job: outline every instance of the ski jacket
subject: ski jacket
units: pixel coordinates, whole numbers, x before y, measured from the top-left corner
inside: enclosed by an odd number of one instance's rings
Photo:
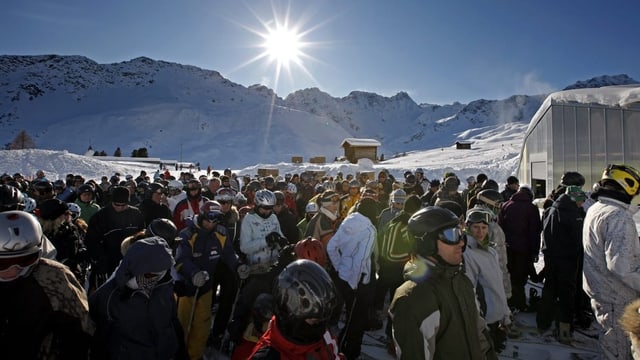
[[[405,277],[407,281],[396,290],[389,309],[393,322],[393,334],[396,347],[397,358],[401,360],[454,359],[497,359],[488,340],[483,319],[479,318],[473,287],[470,281],[464,274],[462,265],[458,266],[443,265],[418,256],[405,267]]]
[[[93,200],[91,202],[87,203],[84,202],[79,199],[76,199],[75,203],[80,207],[81,211],[80,216],[78,216],[86,222],[89,223],[91,217],[101,209],[99,205]]]
[[[412,216],[408,213],[403,211],[388,223],[384,230],[378,233],[379,262],[384,263],[399,263],[404,264],[409,260],[411,250],[412,252],[414,242],[413,237],[408,231],[407,227],[408,219]]]
[[[339,213],[339,214],[341,218],[345,218],[347,217],[349,213],[351,208],[359,201],[360,197],[360,193],[359,193],[355,195],[351,195],[349,194],[345,195],[340,198]]]
[[[507,267],[508,258],[507,258],[505,234],[499,224],[494,221],[492,221],[489,225],[490,246],[496,250],[498,256],[498,260],[502,276],[503,285],[507,299],[511,298],[512,292],[510,274]]]
[[[540,249],[540,236],[542,229],[542,224],[540,214],[538,208],[532,204],[532,195],[527,191],[519,191],[512,196],[510,200],[504,203],[499,212],[498,217],[498,222],[505,234],[507,245],[512,250],[516,252],[529,255],[532,258],[538,256]]]
[[[185,220],[199,213],[200,209],[209,199],[202,196],[190,198],[191,197],[185,197],[184,199],[177,203],[173,212],[173,221],[179,231],[186,227]]]
[[[297,243],[300,238],[295,215],[287,208],[284,208],[276,215],[282,232],[284,236],[291,245]]]
[[[583,274],[585,291],[590,298],[601,304],[626,304],[640,296],[640,243],[635,223],[629,211],[629,205],[621,201],[600,195],[597,202],[589,208],[584,220],[583,236],[584,256],[584,267]]]
[[[351,214],[341,223],[336,232],[326,245],[327,253],[333,266],[337,272],[340,278],[348,283],[352,289],[356,289],[361,279],[363,284],[370,283],[372,266],[371,267],[372,256],[376,243],[377,232],[375,227],[368,218],[359,213],[355,212]]]
[[[383,231],[386,225],[402,211],[402,208],[398,209],[393,207],[394,206],[390,206],[390,207],[383,209],[380,213],[378,221],[377,228],[379,232]]]
[[[147,238],[139,240],[128,249],[114,276],[92,294],[89,300],[91,318],[96,324],[96,332],[92,342],[92,359],[175,359],[179,349],[181,328],[177,318],[177,308],[173,293],[173,282],[169,271],[174,261],[167,243],[159,238]],[[140,274],[163,271],[168,272],[148,294],[139,289],[134,290],[127,286],[127,282]]]
[[[267,330],[261,337],[249,359],[258,360],[280,359],[285,360],[339,360],[344,359],[344,356],[338,352],[338,346],[335,337],[327,330],[324,334],[322,339],[314,343],[307,345],[301,345],[288,340],[281,332],[277,325],[277,319],[275,315],[270,322]]]
[[[544,245],[542,250],[546,258],[558,258],[576,261],[583,251],[582,238],[582,230],[585,212],[575,204],[568,195],[562,194],[545,212],[543,221]]]
[[[268,272],[269,268],[276,262],[279,255],[279,247],[272,248],[266,243],[266,238],[270,233],[275,232],[282,236],[279,222],[276,215],[272,213],[269,217],[265,219],[255,213],[255,210],[251,210],[244,218],[241,223],[241,228],[239,240],[240,248],[241,252],[246,256],[247,265],[251,268],[251,272],[255,274]]]
[[[141,204],[139,208],[144,217],[145,223],[147,227],[152,221],[156,219],[161,218],[172,220],[172,216],[171,211],[167,205],[157,203],[150,199],[144,199]]]
[[[477,292],[482,291],[486,310],[483,317],[489,324],[502,321],[506,324],[510,324],[510,310],[507,304],[507,299],[504,288],[501,270],[498,261],[498,254],[492,247],[482,248],[473,236],[466,234],[467,246],[463,254],[465,267],[465,274],[470,280]],[[481,289],[477,288],[479,284]]]
[[[81,285],[67,267],[56,261],[41,258],[28,276],[7,282],[0,282],[0,344],[3,359],[86,359],[88,355],[88,346],[93,330],[89,317],[89,309],[85,292]]]
[[[320,210],[309,220],[304,237],[312,236],[311,237],[321,241],[325,247],[330,239],[336,231],[340,223],[340,219],[335,215],[331,213],[325,208],[320,208]]]
[[[85,239],[85,243],[90,257],[95,263],[94,271],[98,273],[111,274],[115,269],[122,258],[120,247],[123,240],[127,237],[132,235],[145,228],[144,219],[141,212],[137,208],[129,206],[124,210],[120,212],[116,212],[112,205],[107,205],[95,214],[91,219],[88,225],[87,233]]]
[[[176,251],[176,269],[185,281],[187,294],[194,294],[196,287],[192,284],[191,280],[194,274],[203,270],[209,272],[210,278],[200,289],[202,294],[212,289],[213,281],[216,275],[215,271],[218,264],[221,260],[234,274],[238,265],[238,258],[234,251],[231,239],[227,237],[226,228],[222,225],[218,225],[212,232],[198,225],[198,215],[196,215],[194,221],[179,233],[180,240]]]

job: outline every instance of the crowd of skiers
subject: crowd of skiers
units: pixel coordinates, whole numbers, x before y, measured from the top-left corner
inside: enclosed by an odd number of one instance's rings
[[[513,316],[515,312],[535,312],[539,331],[570,345],[574,329],[589,327],[594,317],[603,329],[601,343],[605,357],[618,360],[631,357],[627,333],[640,334],[640,321],[628,314],[620,327],[619,316],[640,293],[640,241],[632,218],[640,185],[640,172],[627,165],[609,165],[592,191],[584,192],[585,178],[577,172],[566,172],[541,207],[534,204],[534,189],[510,176],[502,192],[497,182],[483,174],[466,178],[466,189],[454,172],[429,181],[420,167],[397,178],[383,169],[371,179],[364,173],[317,177],[312,171],[276,177],[238,177],[228,169],[196,177],[188,171],[175,177],[168,173],[103,176],[100,182],[70,173],[64,180],[49,181],[41,170],[31,180],[18,173],[0,176],[0,341],[8,358],[35,359],[202,359],[212,348],[235,359],[359,359],[365,331],[384,328],[389,354],[400,359],[496,359],[508,340],[521,335]],[[542,289],[540,298],[524,291],[533,284]],[[534,266],[542,252],[545,268],[538,273]]]

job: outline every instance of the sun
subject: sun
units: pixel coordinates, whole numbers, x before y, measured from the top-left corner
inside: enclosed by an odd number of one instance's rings
[[[265,41],[263,46],[269,58],[269,60],[277,62],[278,66],[288,67],[291,62],[298,64],[300,64],[301,60],[303,44],[301,41],[301,34],[295,29],[290,29],[284,26],[278,26],[274,29],[268,29],[268,31],[265,35]]]

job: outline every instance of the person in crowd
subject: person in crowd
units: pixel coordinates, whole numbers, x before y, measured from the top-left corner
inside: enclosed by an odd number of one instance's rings
[[[38,206],[42,202],[55,196],[52,183],[47,180],[35,180],[31,182],[31,191],[29,195],[30,197],[35,199]]]
[[[58,262],[42,257],[42,245],[45,238],[40,224],[33,215],[19,210],[11,210],[0,213],[0,260],[0,330],[0,345],[2,349],[2,359],[58,359],[81,360],[87,359],[90,339],[94,330],[89,317],[89,310],[85,291],[68,268]]]
[[[475,206],[486,209],[492,212],[493,216],[489,225],[489,233],[490,245],[496,250],[501,271],[504,290],[508,300],[512,295],[511,280],[507,265],[508,261],[507,252],[506,237],[503,230],[497,222],[499,210],[502,205],[503,201],[502,195],[497,190],[489,189],[477,192]],[[510,331],[516,331],[515,327],[512,326],[506,329]]]
[[[435,205],[438,200],[447,201],[453,201],[458,203],[462,209],[463,213],[466,211],[466,202],[458,190],[460,181],[457,177],[453,176],[449,176],[443,181],[442,188],[432,197],[431,201],[431,205]]]
[[[411,259],[407,265],[405,275],[406,280],[396,291],[389,310],[393,320],[393,334],[396,347],[397,358],[401,360],[410,359],[498,359],[491,345],[484,321],[479,315],[473,285],[462,269],[463,265],[464,238],[459,227],[460,219],[449,210],[438,207],[426,207],[413,214],[408,222],[408,228],[414,239],[414,248]]]
[[[186,227],[185,220],[199,213],[199,210],[209,198],[202,196],[202,187],[200,181],[196,179],[190,179],[186,185],[186,190],[187,194],[186,198],[177,203],[173,213],[173,221],[176,225],[179,231]]]
[[[172,220],[172,214],[170,209],[169,209],[166,197],[166,189],[161,183],[151,183],[149,186],[139,207],[140,210],[143,215],[146,226],[147,226],[155,219],[162,218]]]
[[[388,170],[382,169],[378,174],[377,180],[379,201],[383,204],[387,204],[390,196],[393,190],[392,186],[393,182],[389,177]]]
[[[256,297],[263,292],[264,286],[270,286],[273,276],[270,272],[271,267],[276,264],[281,251],[288,243],[282,234],[277,217],[272,211],[277,201],[274,193],[263,188],[255,193],[253,209],[249,211],[241,222],[241,226],[239,242],[241,254],[241,264],[238,268],[238,274],[241,284],[231,322],[228,328],[230,336],[233,341],[239,341],[249,321],[252,307]]]
[[[507,184],[505,185],[505,189],[500,193],[503,197],[503,201],[508,201],[511,197],[514,194],[519,190],[519,186],[520,186],[518,177],[513,176],[509,176],[507,179]]]
[[[320,207],[316,215],[313,216],[309,221],[304,237],[310,236],[321,241],[325,247],[329,240],[334,234],[340,223],[341,219],[338,214],[340,204],[340,197],[335,191],[329,190],[321,193],[318,199]]]
[[[97,212],[89,221],[85,242],[89,257],[92,263],[92,270],[90,278],[90,289],[95,289],[107,280],[108,276],[113,272],[122,258],[120,247],[123,240],[127,237],[145,228],[144,218],[139,209],[128,205],[129,191],[123,187],[115,186],[112,191],[111,203]]]
[[[466,248],[463,254],[465,267],[465,273],[474,286],[482,310],[481,315],[485,320],[489,328],[495,351],[502,352],[506,345],[507,332],[506,328],[511,326],[511,314],[504,289],[501,270],[498,260],[498,254],[490,244],[489,229],[494,214],[488,210],[478,207],[466,211],[465,234]]]
[[[206,184],[206,189],[203,193],[202,195],[207,198],[210,199],[215,199],[217,192],[220,188],[221,186],[221,182],[220,178],[216,177],[209,179]]]
[[[171,271],[174,261],[170,247],[162,237],[145,237],[132,243],[127,249],[120,264],[112,277],[89,297],[90,315],[97,327],[91,345],[91,359],[116,359],[120,358],[143,359],[188,359],[184,344],[184,333],[177,316],[177,307],[174,297]]]
[[[77,188],[77,197],[75,203],[80,207],[81,211],[80,218],[88,224],[92,216],[99,211],[101,207],[97,203],[95,200],[95,191],[92,185],[88,184],[84,184]]]
[[[276,199],[276,203],[274,207],[273,212],[275,213],[280,224],[280,228],[284,237],[285,237],[290,244],[296,244],[300,239],[300,237],[297,226],[297,221],[296,217],[287,207],[285,203],[285,193],[279,190],[274,192]]]
[[[184,190],[184,185],[181,181],[175,180],[169,180],[166,187],[167,189],[167,201],[169,208],[173,214],[176,206],[178,203],[187,197],[187,194]]]
[[[297,227],[299,231],[299,234],[301,238],[305,235],[308,228],[308,224],[311,219],[318,211],[318,206],[316,202],[308,203],[305,209],[304,217],[297,223]]]
[[[241,338],[235,346],[231,355],[231,360],[245,360],[249,358],[261,337],[266,331],[275,312],[275,305],[272,293],[260,293],[257,297],[253,305],[251,315],[251,319]]]
[[[422,195],[428,191],[430,186],[430,181],[425,176],[423,168],[419,167],[415,169],[414,173],[416,177],[416,184],[421,186],[423,190],[422,191]]]
[[[585,217],[583,230],[584,262],[583,275],[585,291],[590,298],[595,317],[603,330],[599,342],[607,359],[631,359],[629,341],[624,332],[616,323],[618,314],[622,314],[626,305],[640,296],[640,243],[636,226],[632,216],[638,210],[638,206],[630,207],[631,202],[640,193],[640,172],[631,166],[620,164],[611,164],[606,167],[591,196],[598,201],[590,207]]]
[[[211,311],[214,294],[213,279],[221,274],[216,274],[217,263],[222,262],[234,272],[238,265],[238,259],[227,236],[226,229],[222,223],[224,216],[220,210],[220,205],[214,201],[208,201],[198,214],[188,224],[179,234],[180,239],[176,253],[176,269],[181,278],[185,280],[185,295],[179,298],[178,307],[178,317],[184,329],[188,353],[191,359],[200,359],[203,355],[210,332],[211,322]]]
[[[541,300],[538,307],[536,320],[538,328],[541,332],[547,331],[555,320],[557,331],[557,338],[559,342],[567,344],[572,343],[571,327],[574,317],[577,286],[576,281],[578,277],[579,261],[583,259],[582,230],[585,213],[582,206],[586,198],[585,193],[577,186],[567,186],[564,194],[559,196],[553,204],[545,213],[543,223],[544,245],[542,251],[544,255],[544,275],[545,279]]]
[[[421,199],[415,195],[410,195],[404,203],[402,211],[395,217],[383,228],[378,228],[378,278],[375,285],[374,306],[379,320],[383,319],[382,313],[384,306],[387,292],[391,301],[396,289],[404,282],[403,275],[404,266],[410,258],[410,254],[413,242],[407,229],[408,218],[421,208]],[[395,356],[395,348],[392,338],[392,321],[386,314],[387,322],[385,329],[385,333],[387,337],[387,350],[391,355]],[[400,189],[395,191],[404,191]]]
[[[356,359],[360,355],[362,340],[369,316],[368,311],[372,305],[373,287],[375,272],[373,258],[377,234],[375,225],[377,213],[377,203],[372,199],[361,199],[356,206],[355,211],[345,218],[326,245],[327,253],[336,272],[334,280],[346,307],[346,322],[339,335],[340,351],[344,353],[347,359]]]
[[[397,189],[392,192],[389,198],[389,206],[381,211],[379,217],[377,225],[378,232],[381,233],[389,222],[401,212],[406,198],[406,193],[401,189]]]
[[[539,210],[533,203],[533,194],[528,185],[523,185],[502,206],[498,215],[498,223],[504,231],[507,245],[507,264],[511,281],[512,295],[509,301],[509,306],[520,311],[528,311],[525,287],[530,274],[535,271],[534,265],[538,260],[540,248],[540,235],[542,231],[542,224]]]
[[[467,209],[471,209],[471,208],[475,207],[477,194],[482,190],[482,185],[485,180],[487,180],[487,174],[481,173],[474,178],[475,182],[472,187],[468,188],[466,195],[463,191],[463,200],[465,200],[467,205]]]
[[[38,219],[42,227],[43,232],[53,244],[57,251],[56,260],[69,267],[80,283],[84,283],[86,272],[86,250],[81,233],[77,227],[71,221],[71,214],[67,204],[56,198],[53,198],[40,203]]]
[[[414,194],[418,196],[422,196],[424,194],[424,190],[422,186],[417,183],[417,179],[415,175],[411,173],[409,173],[405,178],[403,189],[407,195],[411,195]]]
[[[428,189],[420,198],[424,207],[428,206],[430,205],[434,195],[440,190],[440,181],[437,179],[435,179],[430,181]]]
[[[339,217],[344,218],[348,215],[351,208],[357,203],[360,198],[360,192],[361,186],[359,181],[355,180],[351,180],[349,183],[349,191],[348,195],[344,195],[340,197],[339,212]]]
[[[338,347],[335,339],[328,329],[328,320],[336,303],[336,288],[326,271],[316,263],[310,260],[302,259],[290,263],[279,275],[273,287],[273,294],[275,305],[275,313],[270,322],[267,330],[261,337],[249,358],[254,360],[267,359],[281,359],[302,360],[311,358],[318,359],[345,359],[338,351]]]

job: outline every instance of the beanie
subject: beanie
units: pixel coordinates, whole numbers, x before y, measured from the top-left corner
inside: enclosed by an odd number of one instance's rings
[[[390,198],[389,198],[392,203],[396,203],[401,204],[405,203],[406,197],[406,193],[405,191],[401,189],[396,189],[398,190],[394,190],[390,195]]]
[[[114,203],[128,203],[129,201],[129,190],[126,188],[121,186],[117,186],[113,188],[112,193],[111,202]]]
[[[372,223],[372,224],[376,224],[376,220],[378,211],[378,207],[377,203],[374,199],[370,198],[362,198],[357,204],[355,210],[357,212],[368,218]]]
[[[406,213],[412,214],[419,210],[421,206],[422,201],[420,199],[417,195],[413,194],[414,195],[408,196],[406,200],[403,207],[403,211],[408,212]]]
[[[39,205],[39,211],[41,219],[49,220],[53,220],[57,218],[63,214],[68,210],[66,203],[56,198],[46,200]]]

